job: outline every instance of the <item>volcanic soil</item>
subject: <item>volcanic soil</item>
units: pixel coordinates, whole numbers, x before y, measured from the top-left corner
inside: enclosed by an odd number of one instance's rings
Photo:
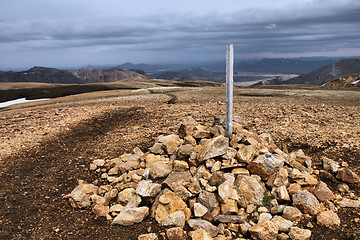
[[[63,196],[71,192],[79,179],[91,182],[99,178],[99,174],[89,170],[89,164],[95,159],[109,159],[118,157],[138,146],[144,151],[153,144],[157,135],[175,133],[185,116],[191,116],[203,125],[211,125],[215,116],[225,116],[225,89],[221,87],[169,87],[135,90],[118,90],[88,93],[58,98],[37,103],[34,102],[0,109],[0,239],[137,239],[137,236],[149,231],[159,233],[164,232],[152,218],[148,217],[142,223],[126,227],[112,225],[103,218],[98,218],[89,210],[73,209]],[[326,156],[339,162],[347,162],[353,171],[360,175],[360,92],[311,89],[277,89],[236,88],[234,94],[234,114],[240,117],[244,128],[257,133],[269,132],[273,136],[278,146],[284,151],[302,149],[313,161],[316,167],[321,168],[320,156]],[[360,209],[341,208],[338,213],[341,220],[340,226],[328,228],[317,225],[316,219],[312,219],[312,239],[360,239]],[[338,180],[330,181],[322,178],[335,193]],[[350,189],[358,196],[360,192],[359,184],[349,184]],[[302,223],[305,229],[308,223]]]

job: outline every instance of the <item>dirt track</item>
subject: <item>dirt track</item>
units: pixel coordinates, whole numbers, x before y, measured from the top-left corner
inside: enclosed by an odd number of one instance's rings
[[[145,233],[150,225],[154,232],[161,231],[149,217],[145,223],[129,227],[112,226],[104,219],[98,218],[87,210],[72,209],[62,197],[74,188],[79,178],[90,182],[99,177],[88,170],[89,163],[96,158],[113,158],[138,146],[144,150],[153,144],[154,138],[160,134],[175,133],[184,116],[191,115],[202,124],[211,125],[214,115],[224,115],[225,111],[224,88],[201,88],[181,89],[174,89],[133,92],[129,94],[117,91],[113,91],[72,96],[50,101],[51,104],[28,108],[18,108],[14,106],[12,110],[0,112],[1,137],[0,208],[0,239],[137,239],[138,234]],[[234,114],[242,118],[244,127],[254,132],[269,132],[273,135],[279,146],[292,150],[300,147],[318,163],[320,154],[339,161],[343,160],[349,163],[351,169],[360,174],[359,162],[360,158],[360,92],[305,90],[237,89],[235,93]],[[359,209],[341,209],[339,215],[342,221],[341,226],[333,229],[320,228],[314,220],[313,239],[357,239],[360,234],[360,221],[354,221],[360,217]],[[352,184],[351,188],[358,194],[360,186]],[[330,187],[336,187],[336,183],[331,183]]]

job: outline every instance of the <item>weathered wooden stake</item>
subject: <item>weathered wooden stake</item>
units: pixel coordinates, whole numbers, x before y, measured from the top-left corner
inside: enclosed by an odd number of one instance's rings
[[[225,136],[227,137],[231,137],[232,133],[233,112],[233,44],[227,44],[226,53],[226,117]]]

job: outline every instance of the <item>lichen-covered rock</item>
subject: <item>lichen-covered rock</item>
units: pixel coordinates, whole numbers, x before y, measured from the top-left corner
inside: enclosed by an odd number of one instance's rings
[[[172,154],[176,151],[177,151],[179,147],[181,144],[180,137],[177,135],[170,135],[160,138],[159,139],[159,140],[163,145],[164,148],[168,154]]]
[[[264,184],[261,184],[258,179],[255,178],[251,176],[242,176],[238,175],[236,179],[234,184],[234,188],[237,192],[239,197],[238,204],[242,207],[246,208],[248,204],[262,205],[264,196],[265,190]]]
[[[184,201],[177,195],[174,192],[170,191],[165,192],[167,193],[162,194],[159,198],[159,202],[155,210],[155,218],[158,223],[162,225],[163,222],[165,218],[166,218],[171,214],[178,211],[182,211],[185,215],[185,220],[186,220],[190,219],[191,213],[190,209],[189,209]]]

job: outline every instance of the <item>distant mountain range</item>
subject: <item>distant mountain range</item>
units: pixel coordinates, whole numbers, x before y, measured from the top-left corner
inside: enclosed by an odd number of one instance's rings
[[[241,60],[235,59],[234,68],[234,72],[249,72],[258,73],[281,74],[300,74],[307,73],[321,67],[342,59],[342,58],[312,57],[303,57],[299,58],[266,58],[258,60]],[[195,64],[135,64],[127,62],[120,65],[110,65],[112,66],[97,65],[93,66],[89,65],[83,68],[111,69],[109,68],[137,69],[142,70],[149,74],[156,74],[160,72],[170,72],[174,71],[177,72],[185,70],[198,69],[200,68],[212,72],[225,72],[225,58],[224,61],[211,62],[207,62]]]
[[[92,68],[95,66],[90,66],[77,70],[60,70],[55,68],[35,67],[28,70],[19,72],[6,71],[0,71],[0,82],[32,82],[55,83],[72,83],[76,84],[106,82],[114,82],[132,78],[142,78],[146,79],[150,78],[183,81],[203,80],[221,83],[225,82],[225,63],[219,63],[205,64],[194,68],[184,65],[154,65],[125,63],[112,68],[106,68],[106,66],[100,66],[104,69]],[[234,82],[249,82],[249,84],[257,83],[256,85],[302,84],[321,85],[336,79],[360,72],[360,59],[355,58],[349,59],[345,59],[336,62],[332,59],[326,58],[300,58],[288,59],[281,58],[277,59],[267,59],[237,62],[234,67]],[[304,73],[294,78],[288,79],[293,74],[297,74]],[[178,69],[181,67],[190,67],[182,70]]]
[[[0,71],[0,82],[31,82],[54,83],[77,84],[89,83],[108,82],[113,82],[120,81],[131,78],[140,77],[146,79],[149,77],[144,71],[138,70],[132,70],[117,68],[107,70],[95,69],[66,70],[61,70],[54,68],[34,67],[26,71],[17,72],[7,71],[9,72]]]

